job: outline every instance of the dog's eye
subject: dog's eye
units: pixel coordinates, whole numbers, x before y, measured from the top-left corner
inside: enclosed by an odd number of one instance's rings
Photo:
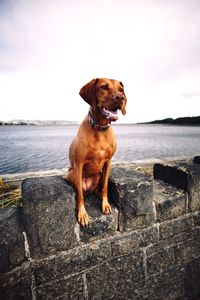
[[[102,89],[107,90],[108,89],[108,85],[106,84],[103,85],[99,87]]]

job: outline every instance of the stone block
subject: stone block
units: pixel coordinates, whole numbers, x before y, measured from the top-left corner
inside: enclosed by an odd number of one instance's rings
[[[85,198],[85,206],[90,218],[90,222],[89,226],[84,228],[80,225],[80,240],[83,242],[91,242],[98,239],[107,237],[116,233],[118,226],[118,212],[116,208],[111,204],[112,208],[112,212],[110,215],[106,215],[102,213],[101,202],[101,200],[94,195],[90,195],[86,197]]]
[[[186,274],[185,280],[186,294],[187,299],[191,299],[195,300],[200,299],[200,258],[198,258],[187,264],[185,268]]]
[[[27,234],[32,259],[33,258],[39,258],[60,251],[69,249],[74,247],[78,244],[75,229],[76,220],[75,213],[75,194],[73,190],[65,181],[62,177],[56,176],[54,177],[46,177],[25,179],[22,183],[23,211],[23,217],[25,230]]]
[[[181,189],[185,190],[188,194],[189,201],[188,202],[189,207],[189,211],[195,211],[200,210],[200,203],[199,199],[200,191],[200,171],[199,156],[196,156],[193,161],[195,163],[191,164],[186,163],[184,164],[179,163],[175,164],[174,162],[168,165],[159,164],[155,164],[154,166],[153,175],[154,173],[154,178],[157,179],[161,180],[180,189]]]
[[[121,231],[130,230],[148,227],[148,226],[152,225],[155,219],[155,212],[152,199],[153,195],[153,184],[150,178],[141,173],[134,171],[131,167],[125,166],[120,167],[116,166],[112,166],[111,173],[109,181],[109,198],[114,204],[117,208],[119,212],[119,230]]]
[[[198,234],[198,236],[194,238],[188,239],[178,244],[174,247],[174,251],[175,261],[177,264],[182,265],[199,257],[200,257],[200,237]]]
[[[171,219],[181,216],[187,212],[187,205],[188,197],[186,193],[182,190],[181,190],[169,185],[165,185],[164,183],[159,181],[155,181],[154,184],[154,199],[156,207],[156,209],[157,221],[160,222]]]
[[[83,275],[79,275],[67,278],[63,278],[58,280],[46,283],[37,287],[36,290],[37,299],[39,300],[54,299],[65,299],[78,300],[85,299],[85,297],[84,280]]]
[[[132,232],[119,233],[113,240],[111,243],[112,253],[113,256],[118,256],[130,253],[134,251],[140,247],[146,247],[158,241],[158,227],[156,226],[152,226],[152,227],[140,230],[136,230]]]
[[[194,226],[200,226],[200,211],[196,212],[195,213],[193,217],[194,217]]]
[[[167,249],[171,247],[175,247],[177,245],[181,246],[182,245],[188,240],[192,240],[198,238],[200,235],[200,228],[195,228],[190,231],[186,232],[184,232],[176,236],[174,236],[170,238],[158,241],[157,243],[150,245],[146,248],[146,254],[147,256],[151,256],[163,250],[163,249]]]
[[[29,300],[33,299],[32,296],[32,288],[31,290],[32,282],[32,276],[30,264],[29,262],[24,262],[21,266],[16,268],[8,273],[7,273],[0,275],[0,299],[7,300]]]
[[[112,259],[90,270],[86,274],[88,294],[88,299],[141,299],[140,291],[143,287],[145,283],[145,275],[143,261],[143,254],[140,250],[133,253],[125,256]]]
[[[0,243],[0,273],[7,272],[13,268],[21,264],[25,260],[24,242],[22,233],[22,229],[19,222],[19,211],[18,207],[7,207],[0,210],[0,230],[1,234]]]
[[[190,170],[188,176],[188,192],[189,204],[188,202],[189,207],[189,211],[195,211],[200,210],[200,165],[198,164],[193,164],[192,166],[191,164]]]
[[[82,272],[99,264],[100,264],[106,260],[111,256],[111,246],[109,241],[105,240],[99,240],[101,241],[96,241],[90,244],[83,245],[68,251],[69,252],[61,252],[44,259],[35,262],[34,269],[34,273],[37,286],[43,283],[52,281],[59,280],[67,276],[72,276],[80,272]]]
[[[200,164],[200,156],[195,156],[193,160],[193,163],[196,164]]]
[[[165,165],[157,163],[153,165],[155,166],[154,167],[153,171],[154,179],[156,179],[161,180],[168,184],[173,185],[180,189],[187,191],[187,172],[182,168],[180,168],[176,166]]]
[[[143,295],[144,296],[139,299],[158,300],[164,299],[167,300],[173,300],[178,299],[182,300],[185,299],[185,275],[184,268],[179,267],[175,266],[171,266],[163,272],[158,274],[149,276],[147,280],[147,284],[143,291]]]
[[[147,272],[148,275],[154,274],[161,273],[172,265],[173,265],[174,261],[174,251],[173,247],[169,248],[166,248],[150,256],[147,256],[146,260]]]
[[[187,215],[176,219],[174,219],[167,221],[161,223],[159,228],[160,238],[161,239],[165,239],[170,238],[176,235],[178,235],[184,232],[188,232],[192,230],[194,221],[193,220],[193,216],[191,215]]]

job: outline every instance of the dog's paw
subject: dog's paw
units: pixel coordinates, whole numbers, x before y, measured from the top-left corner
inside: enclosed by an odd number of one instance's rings
[[[107,215],[110,214],[111,214],[112,210],[110,204],[109,205],[108,201],[104,202],[102,202],[102,209],[103,213]]]
[[[78,214],[78,222],[81,226],[86,227],[88,227],[89,223],[89,217],[85,209],[83,209],[79,211]]]

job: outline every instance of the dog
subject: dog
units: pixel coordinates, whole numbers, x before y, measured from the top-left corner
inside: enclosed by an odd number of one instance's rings
[[[66,178],[67,182],[75,189],[77,199],[78,219],[79,224],[86,228],[89,223],[89,217],[86,211],[84,203],[84,194],[98,192],[102,202],[102,210],[104,214],[111,214],[111,207],[108,201],[108,181],[110,170],[111,160],[116,150],[116,140],[114,132],[111,126],[111,122],[118,120],[118,110],[121,110],[122,114],[126,115],[126,104],[127,100],[122,82],[116,80],[104,78],[98,78],[92,80],[81,88],[79,95],[90,105],[89,112],[80,126],[77,135],[72,142],[69,149],[69,154],[70,166]]]

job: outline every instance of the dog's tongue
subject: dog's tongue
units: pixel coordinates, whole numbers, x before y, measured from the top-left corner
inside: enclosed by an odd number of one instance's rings
[[[119,118],[118,117],[117,111],[110,111],[104,108],[103,107],[102,112],[106,117],[109,121],[115,121]]]

